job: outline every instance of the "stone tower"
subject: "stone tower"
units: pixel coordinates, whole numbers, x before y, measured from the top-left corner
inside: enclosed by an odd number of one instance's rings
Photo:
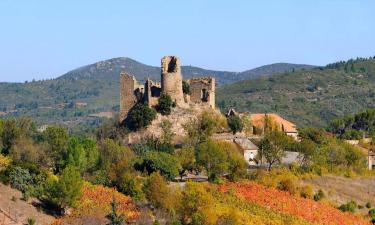
[[[134,76],[130,75],[126,73],[122,72],[120,75],[120,113],[119,118],[120,122],[123,122],[126,118],[130,110],[136,105],[138,101],[136,93],[137,87],[138,89],[138,84]]]
[[[184,104],[184,100],[182,86],[182,78],[180,60],[178,57],[174,56],[166,56],[161,59],[161,89],[162,93],[168,94],[177,105],[181,105]]]

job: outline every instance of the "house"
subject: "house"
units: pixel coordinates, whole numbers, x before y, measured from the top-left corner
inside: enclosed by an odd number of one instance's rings
[[[251,123],[253,127],[253,132],[254,134],[261,133],[268,127],[266,126],[271,126],[273,130],[274,129],[279,130],[290,136],[294,137],[296,140],[298,137],[298,133],[297,128],[295,124],[283,118],[279,115],[275,113],[258,113],[254,114],[251,114],[250,117]]]
[[[222,133],[220,134],[215,134],[211,137],[215,140],[225,141],[230,142],[236,144],[239,150],[248,164],[250,166],[254,166],[258,165],[258,163],[256,159],[256,157],[258,153],[258,148],[249,138],[245,136],[240,134],[236,135],[234,135],[230,133]]]
[[[251,141],[248,138],[244,137],[238,137],[233,139],[233,142],[239,146],[242,151],[245,161],[247,162],[249,166],[254,166],[258,165],[258,161],[257,161],[256,157],[258,153],[258,147]]]

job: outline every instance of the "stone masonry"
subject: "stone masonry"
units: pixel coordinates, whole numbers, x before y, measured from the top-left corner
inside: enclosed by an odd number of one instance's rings
[[[204,78],[194,78],[189,80],[190,88],[190,101],[193,103],[207,104],[213,108],[215,107],[215,78],[211,77],[206,77]]]
[[[177,107],[189,107],[189,104],[200,105],[204,106],[205,105],[215,108],[215,77],[193,78],[187,81],[190,86],[190,94],[183,94],[182,81],[181,64],[179,58],[175,56],[166,56],[161,59],[161,83],[147,79],[144,85],[139,85],[135,77],[127,73],[123,72],[120,75],[120,114],[119,118],[121,123],[126,119],[128,114],[136,104],[141,102],[147,104],[151,107],[156,107],[159,99],[162,93],[169,95],[176,104]]]

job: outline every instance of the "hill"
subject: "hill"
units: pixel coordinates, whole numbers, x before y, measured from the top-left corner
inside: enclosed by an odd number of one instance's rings
[[[340,62],[317,68],[284,73],[278,75],[243,81],[227,85],[217,90],[217,102],[220,108],[223,110],[233,107],[239,111],[262,112],[276,112],[295,122],[300,126],[326,126],[332,119],[369,108],[375,107],[375,58],[365,59],[360,58],[356,60],[350,60],[346,62]]]
[[[139,80],[143,80],[148,77],[155,80],[160,79],[160,68],[143,64],[129,58],[121,57],[99,62],[78,68],[67,73],[55,79],[40,81],[36,81],[25,83],[0,83],[0,112],[5,112],[9,115],[16,116],[28,115],[34,118],[41,123],[61,123],[69,126],[79,124],[84,124],[95,125],[101,121],[93,115],[99,112],[117,112],[119,99],[119,75],[121,71],[125,71],[135,76]],[[239,73],[233,72],[206,70],[201,68],[190,66],[183,66],[182,71],[185,79],[192,77],[206,76],[208,75],[215,76],[219,85],[231,83],[241,80],[266,75],[271,75],[275,73],[308,68],[313,66],[289,64],[274,64]]]

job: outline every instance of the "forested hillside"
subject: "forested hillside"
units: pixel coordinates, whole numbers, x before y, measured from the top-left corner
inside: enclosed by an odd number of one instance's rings
[[[0,115],[4,112],[11,116],[30,116],[42,123],[58,123],[70,126],[78,124],[93,125],[100,123],[100,119],[88,116],[99,112],[118,112],[119,92],[119,75],[121,71],[125,71],[135,76],[137,80],[141,81],[148,77],[155,80],[160,80],[160,68],[143,64],[129,58],[115,58],[109,60],[103,61],[82,67],[69,72],[56,79],[40,81],[34,81],[26,83],[0,83]],[[191,66],[183,66],[182,71],[185,79],[202,76],[215,76],[218,85],[232,83],[237,81],[282,72],[296,70],[313,67],[306,65],[280,63],[261,67],[240,73],[234,72],[219,71],[207,70]]]
[[[367,59],[359,58],[355,60],[344,61],[327,65],[326,67],[315,68],[310,70],[304,70],[285,73],[275,76],[243,81],[228,85],[218,89],[217,94],[217,103],[220,108],[224,110],[233,107],[239,111],[262,112],[277,112],[294,122],[299,126],[325,126],[332,120],[339,117],[366,109],[375,107],[375,57]]]

